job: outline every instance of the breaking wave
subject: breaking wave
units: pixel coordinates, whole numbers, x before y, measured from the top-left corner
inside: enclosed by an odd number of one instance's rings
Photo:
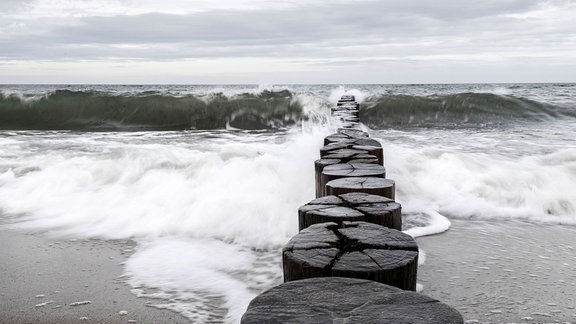
[[[324,116],[330,113],[330,108],[344,92],[343,88],[336,89],[330,88],[313,91],[305,87],[301,89],[268,89],[255,91],[229,91],[204,93],[200,92],[177,94],[169,92],[145,91],[118,92],[92,89],[60,89],[38,95],[28,95],[0,93],[0,130],[62,130],[85,131],[198,130],[230,129],[255,130],[275,130],[286,129],[299,124],[302,120],[315,119],[317,114]],[[543,122],[561,119],[576,119],[576,107],[571,103],[552,103],[547,100],[531,99],[518,95],[484,92],[443,93],[431,95],[397,93],[373,89],[366,91],[352,90],[360,104],[360,122],[372,129],[427,127],[451,128],[504,127],[524,122]]]
[[[369,127],[375,129],[382,129],[390,127],[478,127],[492,126],[496,127],[508,125],[516,122],[529,121],[546,121],[561,118],[576,118],[576,111],[572,108],[553,105],[524,98],[487,93],[461,93],[438,96],[384,95],[369,97],[362,103],[360,113],[360,120]]]
[[[29,99],[13,94],[0,94],[0,129],[21,130],[57,130],[102,131],[171,130],[198,129],[206,130],[232,128],[251,130],[260,129],[281,129],[297,124],[302,118],[302,107],[289,90],[275,91],[265,90],[259,93],[247,93],[229,96],[220,93],[207,96],[197,96],[193,95],[177,96],[147,92],[136,95],[120,95],[94,91],[56,90],[39,98]]]

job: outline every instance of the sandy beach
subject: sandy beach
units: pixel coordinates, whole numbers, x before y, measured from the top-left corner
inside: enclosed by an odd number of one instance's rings
[[[467,323],[576,323],[576,309],[574,303],[576,299],[576,248],[572,242],[576,235],[576,228],[570,226],[531,224],[525,222],[453,220],[451,230],[441,234],[416,239],[425,254],[425,264],[419,267],[419,283],[424,286],[423,293],[454,307],[461,312]],[[123,269],[121,263],[133,252],[134,244],[128,241],[72,240],[55,240],[40,234],[28,234],[0,230],[0,269],[2,273],[0,299],[0,323],[188,323],[187,319],[174,312],[151,307],[155,300],[136,297],[121,277]]]
[[[29,234],[0,230],[0,271],[1,275],[0,283],[0,323],[189,323],[187,319],[174,312],[151,307],[156,301],[152,299],[138,298],[130,292],[130,288],[121,277],[123,270],[121,263],[131,254],[135,244],[129,241],[71,240],[60,240],[52,239],[40,234]]]
[[[418,280],[424,287],[423,293],[454,307],[461,312],[467,323],[576,323],[576,246],[574,242],[576,235],[576,228],[571,226],[533,224],[515,221],[490,221],[452,220],[452,226],[450,230],[439,235],[424,237],[417,239],[420,249],[426,253],[425,265],[419,267]]]

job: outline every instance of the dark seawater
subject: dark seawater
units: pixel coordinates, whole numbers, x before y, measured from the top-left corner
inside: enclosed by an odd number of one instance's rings
[[[411,227],[406,231],[415,236],[437,233],[450,228],[450,220],[510,220],[559,226],[576,225],[576,84],[464,84],[460,85],[222,85],[0,85],[0,224],[10,229],[21,228],[75,238],[132,239],[138,242],[138,250],[126,263],[126,274],[135,294],[158,298],[160,306],[182,313],[194,322],[237,322],[249,301],[258,293],[281,282],[280,247],[297,232],[297,208],[314,198],[313,165],[324,138],[340,125],[330,117],[330,109],[343,94],[353,94],[360,103],[361,126],[383,143],[387,176],[396,181],[396,196]]]
[[[263,91],[257,94],[245,93],[229,97],[221,93],[213,93],[205,96],[191,94],[177,96],[150,90],[146,91],[120,94],[93,90],[56,90],[39,96],[29,93],[0,95],[0,112],[2,116],[0,127],[5,129],[104,131],[177,130],[197,129],[206,130],[231,128],[250,129],[278,129],[293,126],[302,118],[301,107],[293,99],[293,95],[288,91]]]

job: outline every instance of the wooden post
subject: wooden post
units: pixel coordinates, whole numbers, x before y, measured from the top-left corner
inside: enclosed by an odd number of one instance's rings
[[[316,198],[318,198],[324,195],[325,186],[326,185],[322,183],[321,175],[323,170],[326,166],[341,163],[341,159],[333,159],[326,158],[322,159],[319,159],[314,162],[315,168],[315,188]]]
[[[325,146],[320,149],[320,154],[322,158],[327,155],[334,154],[341,152],[348,152],[346,150],[354,150],[349,152],[355,152],[362,151],[368,154],[376,156],[378,158],[379,164],[384,165],[383,160],[384,160],[383,151],[381,145],[378,141],[371,139],[352,139],[335,136],[331,135],[331,136],[325,138]]]
[[[378,163],[383,166],[384,164],[384,158],[383,151],[382,147],[375,146],[361,145],[356,145],[351,147],[353,149],[359,150],[366,151],[368,154],[373,155],[378,159]]]
[[[336,143],[350,139],[351,138],[343,134],[337,133],[329,135],[324,139],[324,145],[327,145],[332,143]]]
[[[373,162],[363,162],[366,163],[374,163],[378,164],[379,160],[373,155],[368,154],[363,151],[359,153],[355,150],[353,151],[340,151],[337,153],[332,153],[328,154],[323,157],[325,159],[337,159],[341,160],[341,163],[345,163],[349,162],[353,160],[369,160]]]
[[[356,164],[360,163],[369,164],[378,164],[379,160],[375,156],[368,154],[346,153],[340,154],[330,154],[321,159],[319,159],[314,162],[315,170],[315,187],[316,199],[325,195],[325,183],[322,182],[322,173],[325,167],[331,165],[345,163],[351,163]]]
[[[449,306],[427,296],[413,292],[403,290],[373,281],[359,279],[335,277],[315,278],[288,282],[266,291],[251,301],[241,320],[241,324],[272,323],[292,323],[307,324],[330,323],[351,323],[374,324],[380,323],[429,324],[461,324],[465,321],[458,312]]]
[[[338,196],[327,196],[313,200],[307,204],[300,207],[298,211],[299,223],[299,231],[307,227],[314,224],[326,222],[332,222],[340,224],[344,221],[365,221],[398,230],[402,230],[401,205],[388,198],[376,195],[372,195],[364,193],[349,193]]]
[[[342,178],[330,181],[325,186],[327,195],[339,195],[352,192],[361,192],[383,196],[395,200],[395,183],[393,180],[374,177],[350,177],[348,178]]]
[[[368,133],[358,129],[351,129],[339,128],[336,133],[343,134],[352,138],[369,138],[369,134]]]
[[[377,164],[350,162],[347,163],[339,163],[325,166],[321,174],[320,185],[320,191],[322,196],[326,196],[326,190],[325,185],[330,181],[341,178],[348,177],[378,177],[385,178],[386,174],[385,168],[381,165]]]
[[[350,140],[344,140],[346,141],[342,141],[326,145],[320,149],[320,156],[323,156],[329,154],[334,151],[343,149],[347,149],[353,146],[352,141]]]
[[[363,222],[343,222],[339,224],[329,222],[311,225],[300,232],[289,241],[283,249],[284,282],[315,277],[347,277],[367,279],[391,285],[406,290],[416,290],[418,247],[412,237],[399,231],[374,224]]]

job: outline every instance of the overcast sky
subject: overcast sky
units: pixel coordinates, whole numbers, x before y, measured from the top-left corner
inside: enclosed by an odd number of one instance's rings
[[[484,82],[576,82],[576,0],[294,0],[0,0],[0,83],[254,83],[267,84],[290,83],[441,83]]]

